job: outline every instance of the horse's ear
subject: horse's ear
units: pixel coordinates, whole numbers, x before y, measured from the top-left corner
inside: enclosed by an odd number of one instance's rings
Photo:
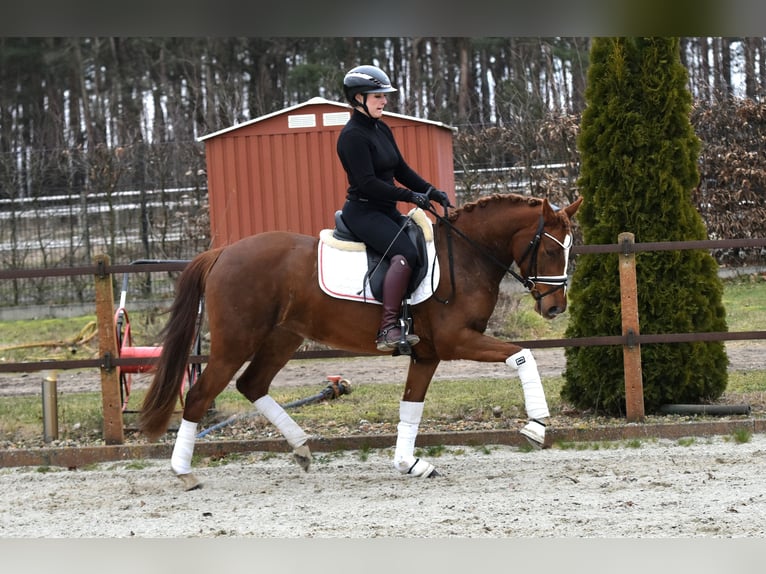
[[[564,210],[567,215],[570,219],[574,216],[583,200],[581,195],[576,201],[567,206]]]
[[[555,212],[554,208],[546,197],[543,200],[542,210],[542,214],[545,220],[547,220],[552,216],[553,216]]]

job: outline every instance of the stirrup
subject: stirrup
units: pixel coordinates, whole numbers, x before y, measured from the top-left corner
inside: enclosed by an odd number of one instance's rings
[[[420,339],[418,336],[412,333],[406,333],[404,329],[398,325],[392,325],[387,328],[379,331],[376,340],[376,346],[379,351],[393,350],[397,350],[402,354],[411,354],[410,347],[419,343]],[[398,329],[399,331],[398,337],[392,339],[387,335]]]

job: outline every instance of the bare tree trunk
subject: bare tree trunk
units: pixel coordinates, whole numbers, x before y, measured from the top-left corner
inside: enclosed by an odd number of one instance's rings
[[[711,102],[711,78],[710,63],[708,55],[709,49],[709,38],[700,38],[698,41],[698,50],[699,58],[698,63],[699,71],[697,75],[697,84],[699,92],[699,96],[704,102]]]
[[[585,108],[585,93],[587,74],[587,59],[590,49],[590,38],[572,38],[572,58],[570,61],[570,67],[572,78],[570,109],[573,113],[578,114]]]
[[[757,91],[757,79],[755,76],[755,65],[757,48],[756,43],[756,39],[752,38],[744,38],[743,43],[744,73],[745,75],[745,95],[750,98],[754,98]]]
[[[73,38],[71,42],[74,59],[74,66],[77,82],[77,86],[79,89],[79,101],[82,102],[82,121],[89,142],[95,142],[96,138],[92,119],[89,100],[85,82],[85,78],[82,54],[80,47],[80,38]],[[72,105],[76,110],[78,107],[75,103],[78,98],[72,97]],[[79,122],[73,125],[73,129],[79,129]],[[79,113],[75,118],[79,119]]]
[[[756,43],[758,50],[759,71],[758,75],[759,79],[758,84],[762,94],[766,94],[766,43],[763,38],[757,38]]]
[[[432,90],[424,89],[422,82],[421,68],[425,63],[422,52],[424,43],[423,38],[416,37],[411,39],[411,47],[409,51],[407,66],[409,70],[407,88],[409,97],[406,99],[403,97],[398,98],[400,105],[403,105],[402,113],[412,113],[418,116],[427,117],[429,110],[433,110],[435,107]],[[425,104],[422,100],[425,92]],[[421,109],[425,106],[426,110]]]
[[[725,98],[729,92],[725,79],[726,78],[724,56],[724,44],[722,38],[712,38],[713,63],[713,76],[714,98]]]
[[[731,47],[731,38],[721,38],[721,68],[720,72],[722,76],[722,81],[721,86],[723,90],[721,96],[728,99],[733,93],[732,72]]]
[[[555,68],[552,46],[546,42],[540,44],[541,50],[541,57],[545,71],[546,81],[545,93],[546,109],[551,109],[559,111],[565,108],[565,105],[561,98],[561,87],[566,85],[559,83],[559,78]]]
[[[469,41],[467,38],[461,38],[458,43],[459,55],[459,85],[460,87],[458,95],[458,117],[461,123],[469,121],[469,104],[471,81]]]

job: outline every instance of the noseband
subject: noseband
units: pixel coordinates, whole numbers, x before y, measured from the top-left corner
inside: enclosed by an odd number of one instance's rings
[[[540,215],[537,231],[517,263],[520,269],[522,264],[527,258],[531,259],[529,267],[531,274],[522,276],[498,259],[484,247],[467,236],[444,217],[440,216],[436,211],[430,208],[432,214],[447,226],[447,236],[448,256],[451,286],[450,296],[443,300],[434,295],[439,302],[447,304],[454,293],[455,281],[454,277],[451,230],[459,235],[484,256],[502,268],[506,274],[511,275],[523,285],[532,295],[536,301],[561,289],[565,289],[567,285],[567,277],[566,273],[570,249],[573,242],[571,234],[567,234],[563,243],[544,230],[544,217]],[[556,276],[545,276],[537,275],[537,256],[543,237],[547,237],[555,242],[563,248],[565,256],[564,274]],[[549,289],[544,292],[535,291],[538,284],[549,285]]]
[[[511,274],[525,286],[532,294],[536,301],[559,290],[566,288],[568,279],[566,274],[570,249],[572,244],[572,234],[567,234],[563,242],[544,231],[544,219],[541,214],[534,238],[530,242],[521,258],[517,263],[519,267],[529,256],[532,274],[522,277],[509,268],[504,266],[507,273]],[[540,245],[543,237],[547,237],[563,248],[564,252],[564,274],[556,276],[545,276],[537,275],[537,257]],[[543,293],[533,291],[539,284],[553,286]]]

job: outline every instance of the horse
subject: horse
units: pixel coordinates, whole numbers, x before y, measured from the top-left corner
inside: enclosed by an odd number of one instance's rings
[[[375,343],[380,311],[379,305],[333,298],[318,286],[317,237],[284,231],[267,231],[245,237],[229,245],[201,252],[190,261],[178,278],[170,316],[162,332],[162,350],[139,415],[139,429],[149,440],[157,440],[167,429],[178,399],[194,336],[200,302],[204,300],[209,332],[209,354],[205,369],[187,393],[169,465],[187,491],[202,486],[190,468],[198,425],[212,404],[246,362],[250,361],[236,380],[236,389],[284,436],[299,467],[308,472],[312,458],[307,434],[268,393],[271,382],[306,339],[365,356],[392,353],[377,350]],[[440,361],[457,360],[503,362],[516,371],[521,382],[528,422],[520,431],[535,447],[543,447],[549,412],[537,365],[529,349],[483,334],[498,300],[501,280],[509,273],[521,282],[535,299],[535,311],[548,320],[565,312],[568,256],[572,242],[572,220],[583,198],[559,209],[543,198],[510,193],[486,196],[440,215],[432,208],[436,255],[441,271],[432,296],[408,309],[420,342],[413,347],[400,407],[393,466],[400,474],[428,479],[440,475],[432,464],[413,455],[427,390]]]

